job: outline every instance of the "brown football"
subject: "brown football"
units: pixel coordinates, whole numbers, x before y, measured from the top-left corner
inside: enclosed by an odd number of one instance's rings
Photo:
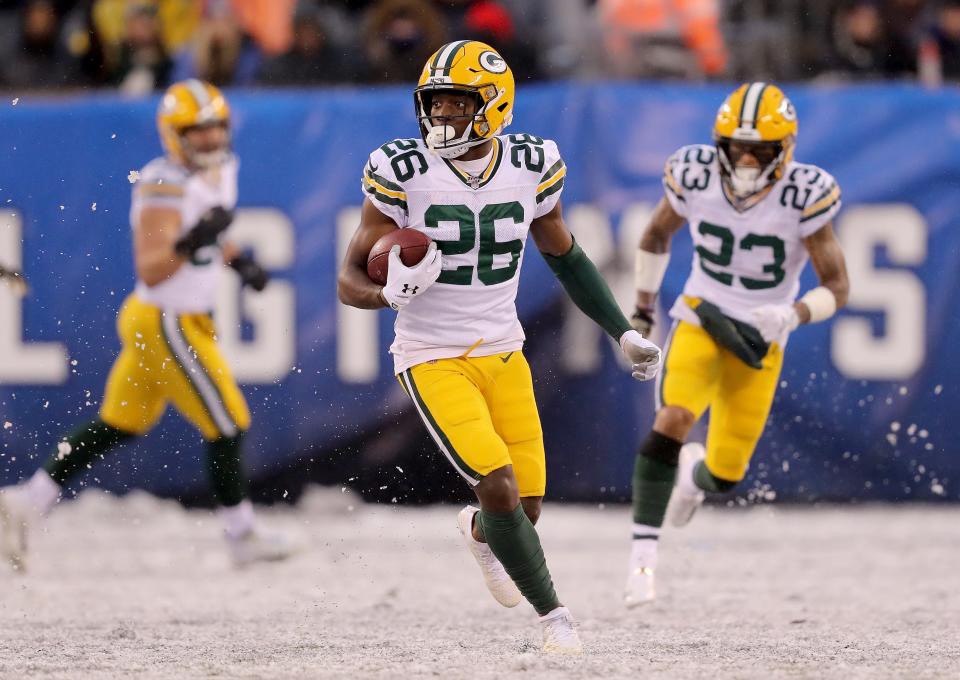
[[[386,234],[376,241],[369,253],[367,264],[367,273],[371,280],[380,285],[386,285],[389,259],[389,252],[394,245],[401,246],[400,258],[404,265],[411,266],[421,262],[432,240],[422,232],[412,228],[399,228]]]

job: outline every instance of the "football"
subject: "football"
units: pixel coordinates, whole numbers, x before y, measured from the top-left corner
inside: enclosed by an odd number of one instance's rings
[[[399,228],[386,234],[376,241],[368,254],[367,271],[369,278],[380,285],[386,285],[390,250],[396,244],[401,247],[400,259],[407,266],[415,265],[423,259],[432,240],[422,232],[411,228],[403,229]]]

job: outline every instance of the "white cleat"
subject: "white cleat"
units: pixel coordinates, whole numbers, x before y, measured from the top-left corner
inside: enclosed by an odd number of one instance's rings
[[[516,585],[507,573],[502,565],[487,544],[475,540],[472,532],[474,515],[480,511],[477,507],[467,505],[458,515],[457,523],[461,533],[468,547],[481,569],[487,587],[495,600],[503,606],[509,608],[517,606],[522,600],[522,595]]]
[[[9,486],[0,490],[0,553],[9,563],[15,571],[21,572],[26,571],[27,541],[30,524],[35,520],[34,514],[23,496],[23,490],[15,486]]]
[[[296,551],[291,541],[284,535],[255,528],[238,537],[226,536],[228,547],[234,566],[240,568],[245,567],[257,562],[273,562],[285,560]]]
[[[705,458],[705,450],[703,444],[692,442],[684,445],[681,450],[679,460],[677,482],[672,492],[666,512],[667,518],[673,526],[680,527],[687,525],[704,500],[705,496],[704,492],[696,486],[693,480],[694,467]]]
[[[632,559],[627,579],[624,596],[624,605],[630,609],[652,602],[655,598],[655,569],[641,564],[634,565]]]
[[[542,652],[550,654],[581,655],[583,651],[582,645],[575,627],[573,618],[569,611],[566,607],[561,606],[539,618],[543,633],[543,643]]]

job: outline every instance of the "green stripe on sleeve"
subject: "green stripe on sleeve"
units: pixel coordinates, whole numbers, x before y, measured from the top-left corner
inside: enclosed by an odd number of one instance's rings
[[[553,194],[561,190],[563,186],[564,182],[564,178],[562,178],[546,189],[539,193],[536,197],[536,202],[539,204],[548,197]]]
[[[839,197],[837,200],[832,202],[827,206],[811,215],[804,217],[800,218],[800,223],[802,223],[819,216],[829,211],[840,202]]]
[[[552,177],[564,167],[564,161],[560,158],[554,165],[549,168],[543,176],[539,180],[538,184],[542,184],[544,182],[548,180]]]
[[[365,191],[373,198],[380,202],[385,204],[399,207],[406,211],[408,210],[408,205],[406,201],[382,193],[376,190],[372,185],[366,184],[365,187]]]

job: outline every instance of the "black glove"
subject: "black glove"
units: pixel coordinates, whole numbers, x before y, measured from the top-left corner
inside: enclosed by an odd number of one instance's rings
[[[243,284],[258,292],[262,291],[266,286],[269,280],[269,275],[253,258],[249,253],[242,253],[230,261],[229,265],[237,271]]]
[[[769,345],[757,329],[750,325],[724,315],[716,305],[705,301],[700,301],[694,309],[701,322],[702,328],[722,347],[726,348],[747,365],[757,370],[762,369],[762,361],[769,350]]]
[[[176,253],[185,257],[192,257],[195,252],[201,248],[215,244],[220,234],[227,229],[233,220],[234,214],[221,206],[215,206],[206,212],[191,229],[177,240],[174,247]]]
[[[631,325],[633,329],[638,331],[644,338],[649,338],[650,333],[655,323],[654,318],[654,308],[644,308],[637,306],[634,311],[630,319]]]

